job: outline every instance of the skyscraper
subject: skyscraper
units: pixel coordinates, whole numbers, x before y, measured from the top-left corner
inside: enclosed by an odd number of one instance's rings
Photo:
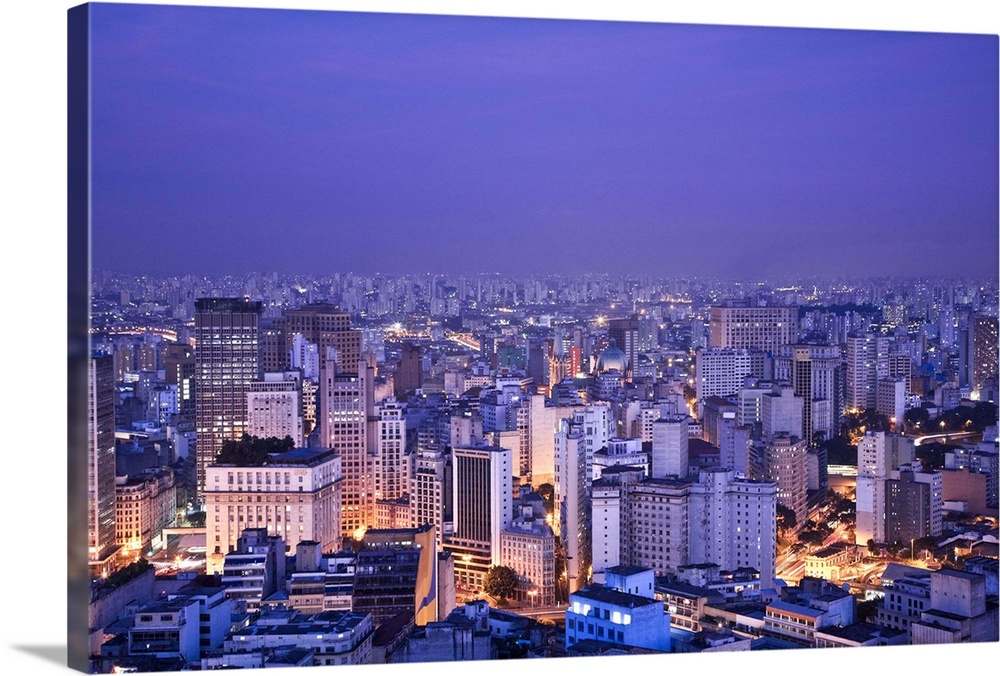
[[[114,379],[114,361],[112,356],[94,355],[89,362],[88,413],[88,520],[89,542],[88,556],[92,573],[99,574],[109,569],[116,551],[116,522],[115,518],[116,488],[114,417],[115,394]]]
[[[337,306],[325,304],[309,304],[300,308],[286,311],[284,316],[282,328],[285,342],[283,357],[289,360],[296,334],[301,335],[305,340],[318,346],[318,353],[322,361],[328,353],[327,348],[332,348],[336,351],[338,367],[346,373],[357,373],[357,368],[361,358],[361,331],[351,328],[350,314],[341,311]]]
[[[504,528],[509,525],[513,516],[513,477],[514,457],[513,450],[488,446],[470,446],[453,448],[453,487],[454,533],[445,539],[444,549],[452,552],[455,559],[456,577],[459,584],[477,589],[481,587],[485,575],[491,566],[500,564],[501,556],[501,536]]]
[[[250,383],[261,379],[259,330],[263,303],[234,298],[204,298],[196,300],[195,325],[195,417],[197,441],[196,485],[198,498],[202,500],[205,483],[205,467],[214,462],[225,440],[240,438],[248,429],[247,394],[250,390]]]
[[[340,364],[332,359],[326,359],[322,368],[319,394],[321,411],[320,427],[321,445],[332,449],[341,455],[343,479],[342,486],[342,533],[344,537],[359,537],[365,529],[374,526],[374,457],[376,450],[376,423],[374,403],[374,369],[365,362],[356,363],[352,374],[334,372]]]
[[[981,315],[973,315],[970,319],[969,333],[971,337],[971,347],[969,351],[971,364],[971,377],[970,382],[973,392],[980,392],[989,378],[996,379],[998,372],[998,321],[997,317]]]
[[[877,406],[877,384],[879,380],[888,377],[888,352],[889,338],[871,333],[849,335],[847,340],[845,408],[862,411]]]

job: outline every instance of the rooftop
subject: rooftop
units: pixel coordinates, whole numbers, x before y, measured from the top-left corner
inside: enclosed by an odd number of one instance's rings
[[[576,598],[587,599],[591,600],[629,608],[634,608],[647,606],[653,604],[661,604],[662,602],[612,589],[599,585],[590,585],[570,595],[572,600]]]

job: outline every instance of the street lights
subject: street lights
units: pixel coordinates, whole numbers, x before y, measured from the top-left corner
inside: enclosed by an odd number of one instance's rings
[[[915,538],[911,538],[911,562],[914,558],[915,560],[914,551],[914,546]]]
[[[535,606],[535,598],[537,595],[537,590],[532,589],[527,592],[527,593],[531,599],[531,607],[534,608]]]

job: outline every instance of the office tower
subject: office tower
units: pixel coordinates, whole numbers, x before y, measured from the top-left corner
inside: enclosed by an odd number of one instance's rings
[[[794,512],[797,524],[804,524],[808,517],[807,493],[808,479],[808,464],[807,445],[805,441],[786,434],[776,434],[766,445],[764,455],[764,477],[777,484],[777,501]]]
[[[195,407],[195,385],[196,363],[195,351],[193,347],[187,344],[176,343],[166,345],[163,354],[164,378],[167,385],[177,385],[177,399],[178,411],[181,417],[190,421],[194,421]]]
[[[586,463],[586,435],[583,430],[568,419],[563,419],[554,437],[555,461],[554,499],[555,503],[555,527],[559,533],[565,559],[565,570],[569,591],[575,591],[585,584],[591,556],[591,525],[588,491],[589,480]]]
[[[393,377],[395,393],[401,394],[422,388],[421,352],[419,346],[412,343],[407,342],[402,344],[400,363]]]
[[[738,410],[737,421],[740,426],[753,426],[761,422],[762,399],[765,395],[773,392],[773,382],[754,379],[747,379],[737,393]]]
[[[374,527],[374,457],[376,453],[376,435],[374,399],[374,369],[365,362],[358,362],[351,372],[338,372],[342,368],[339,360],[326,359],[323,365],[319,392],[320,406],[320,443],[340,455],[342,461],[343,479],[341,486],[341,524],[343,538],[360,538],[366,528]]]
[[[262,317],[260,329],[261,361],[263,372],[277,372],[297,367],[290,360],[284,328],[285,322],[284,317]]]
[[[196,487],[198,498],[202,499],[205,486],[205,468],[215,460],[225,440],[238,440],[247,429],[247,394],[251,382],[261,380],[259,331],[263,304],[235,298],[204,298],[196,300],[195,313],[195,352],[196,362],[195,385],[195,412],[197,447]]]
[[[798,439],[803,439],[803,416],[804,402],[803,398],[797,395],[791,385],[784,383],[773,383],[771,392],[761,397],[761,438],[764,442],[768,442],[776,436],[781,434],[794,436]]]
[[[761,369],[755,363],[762,357],[762,353],[744,349],[722,348],[701,348],[696,351],[696,370],[695,387],[698,404],[698,416],[702,415],[701,409],[703,402],[713,396],[726,398],[736,394],[744,385],[748,377],[762,377]]]
[[[404,416],[404,406],[391,396],[375,408],[375,414],[378,420],[376,432],[377,436],[373,475],[375,500],[399,500],[409,493],[408,463],[406,457],[406,420]]]
[[[206,508],[207,567],[209,575],[219,570],[224,556],[235,548],[244,529],[254,528],[280,538],[292,550],[300,541],[317,541],[325,552],[339,550],[341,541],[340,514],[341,457],[326,448],[298,448],[287,452],[272,454],[267,462],[257,466],[240,466],[214,463],[207,467]]]
[[[456,579],[459,585],[476,590],[481,589],[484,578],[490,567],[499,564],[501,551],[500,542],[503,529],[510,523],[513,513],[513,452],[509,449],[486,446],[456,447],[452,452],[453,474],[453,502],[454,530],[452,535],[444,539],[444,549],[451,552],[455,560]]]
[[[888,377],[888,354],[889,338],[871,333],[849,335],[847,341],[846,356],[847,368],[845,380],[845,409],[860,411],[877,407],[877,384],[879,380]]]
[[[888,418],[893,431],[900,431],[903,424],[903,418],[906,408],[908,379],[897,376],[879,380],[877,387],[877,411]]]
[[[116,477],[114,412],[115,402],[114,357],[94,354],[89,361],[88,386],[88,554],[91,573],[95,576],[112,569],[115,555],[118,550],[116,527]]]
[[[762,588],[770,587],[775,572],[776,552],[776,507],[781,498],[779,485],[773,481],[754,481],[737,477],[735,471],[728,469],[708,469],[700,472],[697,481],[691,484],[689,501],[688,558],[691,563],[714,563],[724,570],[732,571],[746,567],[759,571]]]
[[[970,384],[974,393],[978,394],[983,390],[987,380],[997,378],[998,370],[998,317],[979,315],[973,315],[969,321],[969,335],[971,339],[970,353]]]
[[[222,572],[221,582],[226,591],[226,596],[240,606],[245,606],[245,612],[258,613],[262,601],[275,592],[284,583],[285,573],[285,546],[280,536],[271,534],[264,528],[247,527],[240,532],[234,549],[224,556],[224,564],[214,572]]]
[[[286,436],[292,439],[296,447],[304,447],[301,374],[298,370],[289,372],[265,373],[263,380],[250,382],[247,397],[248,427],[246,432],[255,437],[284,439]]]
[[[812,345],[798,344],[782,347],[774,362],[774,380],[792,383],[795,394],[803,399],[803,437],[812,445],[815,433],[821,433],[823,438],[829,439],[836,435],[840,414],[843,409],[841,386],[841,353],[838,345]]]
[[[653,422],[653,430],[651,464],[651,477],[660,478],[670,476],[681,479],[687,479],[689,468],[688,429],[690,418],[684,415],[666,415]]]
[[[627,319],[611,319],[608,324],[608,332],[609,344],[611,340],[626,355],[626,367],[622,374],[627,382],[632,382],[635,368],[638,362],[639,348],[639,321],[637,317]]]
[[[371,529],[366,532],[359,546],[352,595],[352,611],[359,613],[371,613],[376,628],[386,621],[403,612],[413,613],[413,623],[420,627],[437,620],[438,601],[436,533],[433,526],[425,525],[419,528],[405,529]]]
[[[751,305],[748,301],[732,300],[721,306],[711,308],[709,346],[719,348],[754,349],[776,354],[781,346],[793,343],[797,337],[797,307],[760,307]]]
[[[325,360],[328,354],[328,348],[333,348],[337,356],[337,366],[347,374],[357,374],[357,368],[362,359],[361,346],[361,331],[351,328],[350,314],[343,312],[336,306],[325,304],[309,304],[300,308],[286,311],[283,320],[284,350],[285,358],[288,359],[292,349],[295,335],[301,335],[304,340],[316,345],[321,362]]]

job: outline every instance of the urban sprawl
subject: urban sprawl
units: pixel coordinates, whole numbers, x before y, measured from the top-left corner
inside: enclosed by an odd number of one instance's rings
[[[93,673],[982,642],[998,640],[998,296],[996,279],[789,280],[780,283],[643,276],[497,274],[146,276],[92,272],[89,469],[90,669]]]

